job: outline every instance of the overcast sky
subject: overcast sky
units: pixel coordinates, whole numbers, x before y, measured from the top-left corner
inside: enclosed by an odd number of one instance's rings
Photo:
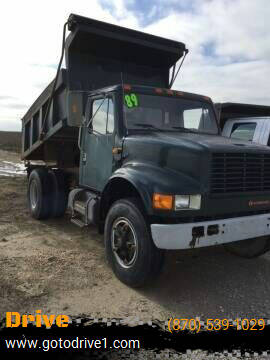
[[[270,105],[270,0],[90,0],[56,0],[26,0],[9,0],[1,3],[0,42],[0,130],[20,130],[22,117],[28,108],[49,82],[54,78],[60,54],[62,26],[71,12],[75,13],[184,42],[190,51],[174,87],[176,89],[207,95],[215,101],[231,101]]]

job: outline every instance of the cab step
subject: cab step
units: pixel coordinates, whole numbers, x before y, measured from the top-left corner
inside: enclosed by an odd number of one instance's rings
[[[81,228],[85,227],[86,225],[83,221],[77,218],[71,218],[71,222],[80,227]]]
[[[84,202],[80,201],[75,201],[74,204],[74,211],[75,211],[84,216],[86,211],[86,204]]]
[[[100,199],[97,194],[85,189],[77,188],[72,190],[69,194],[68,207],[71,212],[71,221],[75,224],[81,227],[84,227],[89,225],[94,224],[94,225],[98,223],[99,210],[99,203]]]

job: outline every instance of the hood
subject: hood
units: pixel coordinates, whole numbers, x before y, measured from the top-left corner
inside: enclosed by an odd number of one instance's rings
[[[233,152],[244,151],[242,152],[251,151],[269,151],[269,148],[266,146],[254,143],[241,140],[228,138],[218,135],[202,134],[178,132],[152,132],[150,135],[148,131],[148,134],[143,134],[137,135],[130,137],[135,140],[135,138],[139,139],[144,142],[159,142],[163,144],[169,144],[173,146],[186,147],[203,151],[228,151]]]
[[[124,141],[124,164],[133,163],[150,163],[155,166],[179,172],[198,180],[202,181],[203,176],[209,174],[212,154],[217,153],[256,153],[261,152],[270,154],[270,149],[266,146],[261,145],[240,140],[232,139],[216,135],[201,134],[178,132],[159,132],[155,131],[151,132],[140,132],[140,134],[129,135]]]

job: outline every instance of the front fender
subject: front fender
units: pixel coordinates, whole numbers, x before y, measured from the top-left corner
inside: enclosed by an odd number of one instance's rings
[[[152,203],[152,199],[153,193],[170,194],[195,194],[202,193],[199,182],[188,176],[170,169],[167,169],[155,166],[151,164],[139,163],[128,163],[114,172],[110,179],[111,180],[115,178],[122,178],[130,182],[136,189],[140,195],[148,214],[150,215],[154,214]]]

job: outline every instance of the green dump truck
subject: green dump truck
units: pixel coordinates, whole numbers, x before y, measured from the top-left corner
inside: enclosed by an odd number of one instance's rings
[[[22,155],[28,170],[28,202],[31,215],[38,220],[63,216],[68,208],[72,223],[81,227],[96,225],[104,235],[107,258],[116,276],[124,283],[134,287],[142,286],[150,282],[161,271],[165,250],[186,249],[222,244],[232,253],[248,258],[258,256],[269,250],[270,218],[270,153],[269,148],[239,140],[227,139],[221,136],[213,103],[209,97],[170,89],[176,76],[176,63],[188,53],[185,44],[71,14],[64,27],[62,57],[66,55],[66,69],[61,69],[60,61],[56,77],[30,108],[22,120]],[[66,26],[71,32],[65,38]]]

